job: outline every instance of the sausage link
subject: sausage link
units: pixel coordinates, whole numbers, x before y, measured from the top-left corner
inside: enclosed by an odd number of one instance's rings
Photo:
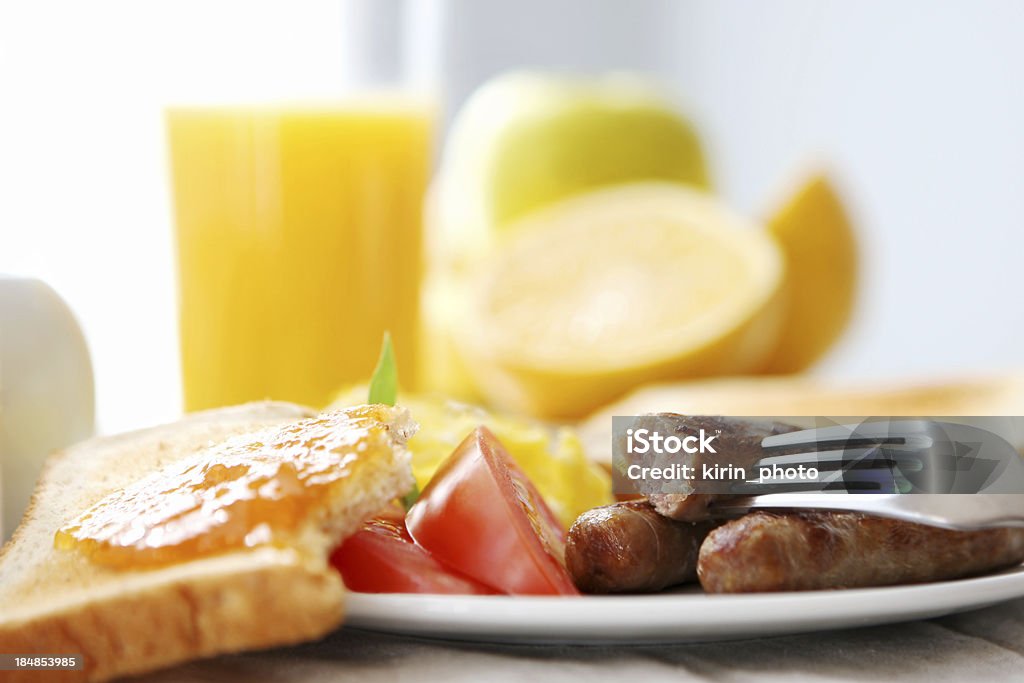
[[[692,523],[675,521],[659,515],[648,502],[640,500],[619,503],[590,510],[579,517],[569,531],[566,549],[566,565],[577,587],[586,593],[654,592],[673,585],[697,580],[697,558],[701,543],[714,525],[710,522]]]
[[[1024,529],[999,528],[976,531],[954,531],[902,521],[845,512],[811,511],[777,513],[759,511],[722,525],[708,535],[699,552],[698,575],[703,588],[709,593],[729,593],[808,590],[875,586],[956,579],[1014,565],[1024,561]]]

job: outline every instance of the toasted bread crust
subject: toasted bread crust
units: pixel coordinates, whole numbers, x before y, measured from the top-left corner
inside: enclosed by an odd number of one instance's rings
[[[84,655],[85,670],[60,672],[61,681],[97,681],[147,671],[179,662],[228,652],[287,644],[318,638],[338,626],[342,622],[344,589],[338,574],[323,566],[320,570],[308,564],[284,557],[266,557],[259,567],[200,575],[187,575],[175,580],[162,581],[139,590],[66,605],[56,612],[48,611],[0,624],[0,651],[7,653],[74,654]],[[6,672],[4,681],[43,681],[53,679],[54,672]]]
[[[193,414],[176,423],[116,436],[97,438],[53,455],[48,461],[30,507],[11,541],[0,552],[0,654],[83,654],[84,671],[5,673],[4,680],[77,680],[100,681],[213,655],[315,639],[337,627],[343,618],[344,588],[339,575],[327,565],[328,534],[354,530],[363,518],[411,486],[411,473],[401,454],[368,457],[361,467],[362,485],[347,493],[335,512],[343,515],[328,528],[312,528],[288,547],[265,546],[142,571],[120,571],[98,566],[78,553],[53,549],[54,531],[100,499],[150,472],[232,436],[309,418],[314,411],[291,404],[265,402]]]

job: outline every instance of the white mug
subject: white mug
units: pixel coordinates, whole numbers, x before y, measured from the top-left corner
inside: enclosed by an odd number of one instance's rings
[[[25,511],[46,457],[54,451],[90,436],[94,429],[94,392],[92,366],[83,334],[68,306],[51,287],[36,279],[0,276],[0,540],[8,539]]]

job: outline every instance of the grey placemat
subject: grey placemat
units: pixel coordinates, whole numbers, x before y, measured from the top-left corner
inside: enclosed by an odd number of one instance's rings
[[[249,681],[286,682],[357,681],[361,683],[446,681],[584,681],[588,683],[638,681],[888,681],[973,681],[1024,680],[1024,599],[990,608],[934,620],[767,639],[678,645],[580,646],[489,645],[436,641],[343,629],[316,643],[262,653],[225,657],[188,665],[145,677],[146,683]]]

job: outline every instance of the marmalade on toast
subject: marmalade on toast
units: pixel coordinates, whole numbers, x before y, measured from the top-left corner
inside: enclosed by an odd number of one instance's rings
[[[379,405],[365,405],[338,411],[302,421],[235,437],[178,461],[106,497],[55,533],[55,548],[80,550],[97,564],[120,569],[153,567],[261,545],[271,545],[300,533],[308,522],[321,521],[360,460],[373,459],[384,448],[390,458],[396,437],[388,423],[395,409]]]

